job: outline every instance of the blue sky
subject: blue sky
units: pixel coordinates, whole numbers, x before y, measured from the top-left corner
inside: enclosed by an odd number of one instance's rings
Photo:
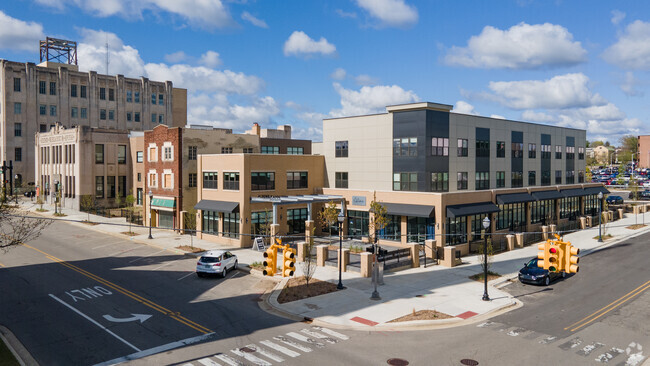
[[[383,112],[386,105],[418,101],[427,101],[453,105],[456,112],[587,129],[588,140],[604,139],[616,144],[623,134],[648,134],[650,47],[650,2],[512,0],[492,1],[340,0],[332,1],[262,0],[16,0],[0,4],[0,59],[38,62],[38,40],[48,36],[79,41],[79,69],[105,73],[105,43],[109,42],[109,73],[173,81],[174,86],[188,88],[188,121],[193,124],[209,124],[241,132],[257,121],[264,127],[292,124],[295,137],[321,139],[322,118]]]

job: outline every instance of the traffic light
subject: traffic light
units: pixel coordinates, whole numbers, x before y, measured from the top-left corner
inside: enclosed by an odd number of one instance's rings
[[[577,256],[580,252],[578,248],[573,247],[570,243],[567,243],[565,251],[565,255],[564,257],[565,261],[564,270],[567,273],[579,273],[579,268],[578,264],[579,262],[579,257]]]
[[[277,268],[276,260],[277,256],[277,246],[273,245],[267,249],[263,254],[265,259],[263,263],[265,268],[263,271],[263,275],[268,276],[274,276],[276,272]]]
[[[538,253],[538,267],[540,267],[549,270],[549,272],[557,272],[559,269],[560,262],[559,260],[561,253],[559,246],[555,245],[552,241],[548,240],[545,243],[537,245],[540,250]]]
[[[289,249],[289,245],[285,246],[283,251],[282,274],[283,277],[288,277],[293,276],[294,272],[295,264],[296,260],[295,255],[295,250],[290,248]]]

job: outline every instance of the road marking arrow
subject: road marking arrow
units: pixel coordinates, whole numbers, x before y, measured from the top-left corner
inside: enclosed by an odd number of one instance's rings
[[[132,317],[126,318],[116,318],[110,315],[103,315],[104,318],[109,321],[114,322],[122,323],[125,322],[140,321],[141,324],[153,315],[143,314],[132,314]]]

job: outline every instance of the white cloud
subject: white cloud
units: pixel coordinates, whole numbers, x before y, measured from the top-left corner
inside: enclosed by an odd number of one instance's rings
[[[39,49],[39,40],[45,40],[45,37],[42,25],[35,22],[27,22],[11,17],[0,11],[0,49],[7,49],[23,51],[34,51]]]
[[[276,101],[270,96],[255,98],[248,105],[236,104],[231,104],[225,94],[208,94],[200,93],[191,95],[188,99],[188,120],[193,124],[200,124],[223,128],[231,128],[237,133],[249,128],[253,122],[268,124],[272,117],[280,115],[280,109]]]
[[[375,85],[379,83],[378,79],[368,75],[364,74],[360,74],[354,78],[356,84],[360,86]]]
[[[342,80],[346,78],[346,71],[342,68],[336,68],[330,75],[331,78],[337,80]]]
[[[626,13],[623,12],[618,10],[614,10],[610,13],[612,14],[611,20],[612,24],[616,25],[620,23],[626,16]]]
[[[490,115],[490,118],[499,119],[505,120],[506,118],[503,116],[495,114]]]
[[[319,41],[315,41],[302,31],[294,31],[287,40],[284,45],[284,56],[297,55],[313,55],[317,54],[326,55],[333,55],[336,51],[336,47],[330,43],[322,36]]]
[[[452,47],[447,54],[444,59],[447,64],[467,67],[482,68],[533,69],[544,67],[557,67],[574,65],[585,61],[586,50],[582,48],[580,42],[573,41],[573,35],[564,27],[547,23],[535,25],[530,25],[522,22],[504,31],[487,25],[480,34],[470,38],[466,47]]]
[[[418,22],[418,11],[414,6],[406,4],[404,0],[356,0],[357,5],[369,13],[373,17],[377,19],[385,26],[404,27],[413,25]]]
[[[455,106],[454,107],[451,112],[454,113],[473,115],[481,115],[475,110],[474,106],[464,101],[457,101]]]
[[[340,17],[345,18],[357,18],[357,14],[354,12],[346,12],[341,9],[336,9],[336,12]]]
[[[254,26],[267,29],[268,27],[267,23],[263,20],[257,18],[252,15],[248,12],[244,11],[241,16],[242,19],[247,21],[254,25]]]
[[[178,63],[184,61],[188,59],[188,56],[182,51],[178,51],[170,54],[166,54],[164,57],[164,60],[170,63]]]
[[[67,5],[76,6],[95,16],[102,17],[118,16],[129,19],[142,19],[145,11],[157,13],[161,12],[167,12],[184,20],[188,25],[206,29],[223,28],[231,26],[235,24],[230,14],[221,0],[100,0],[36,0],[42,4],[62,10]]]
[[[602,55],[605,60],[610,63],[618,66],[624,69],[629,69],[650,70],[650,23],[638,20],[628,25],[624,33],[620,35],[617,42],[605,50]]]
[[[82,36],[82,40],[78,45],[78,51],[79,69],[88,71],[92,70],[101,73],[106,73],[106,42],[109,46],[109,74],[121,74],[133,77],[145,76],[144,63],[139,54],[138,50],[130,46],[124,44],[121,39],[113,33],[82,28],[80,32]]]
[[[264,84],[262,80],[254,76],[247,75],[243,73],[229,70],[216,70],[201,66],[193,67],[189,65],[181,64],[172,65],[148,63],[145,67],[146,73],[151,79],[158,80],[172,80],[175,86],[186,88],[197,91],[202,91],[221,92],[231,94],[240,94],[247,95],[254,94],[261,90]]]
[[[202,54],[199,60],[199,63],[209,68],[214,68],[221,65],[222,63],[219,53],[212,51],[207,51],[206,53]]]
[[[556,121],[555,117],[549,114],[542,112],[538,112],[530,110],[527,110],[522,113],[522,118],[524,121],[539,122],[551,123]]]
[[[333,110],[329,113],[332,117],[361,115],[384,112],[386,106],[400,104],[415,102],[419,100],[418,96],[412,91],[406,91],[397,85],[387,86],[383,85],[377,86],[363,86],[359,91],[346,89],[338,83],[333,84],[335,91],[341,96],[341,108]]]
[[[592,93],[588,86],[589,78],[581,73],[575,73],[556,76],[548,80],[541,81],[531,80],[504,82],[490,82],[489,87],[493,93],[484,96],[487,98],[514,109],[537,109],[541,108],[556,109],[586,107],[605,104],[605,100],[598,94]]]
[[[629,71],[625,73],[624,79],[621,84],[620,88],[626,95],[631,96],[642,96],[645,94],[637,88],[641,83],[637,80],[632,72]]]

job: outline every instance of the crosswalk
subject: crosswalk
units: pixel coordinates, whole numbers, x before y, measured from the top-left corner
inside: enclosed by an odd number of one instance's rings
[[[503,333],[508,336],[515,337],[521,336],[538,344],[551,346],[556,345],[561,351],[573,352],[588,359],[593,358],[593,364],[603,363],[619,366],[639,366],[648,356],[643,355],[643,349],[642,345],[636,342],[630,342],[626,347],[622,348],[614,346],[609,346],[604,343],[596,341],[586,341],[578,336],[560,340],[555,336],[540,333],[520,327],[513,327],[497,322],[488,321],[477,325],[478,328],[484,328]]]
[[[316,349],[321,349],[329,345],[335,344],[350,339],[350,337],[337,331],[317,326],[311,326],[310,328],[306,328],[296,331],[289,332],[283,335],[279,335],[259,342],[260,345],[254,344],[250,344],[243,347],[232,349],[225,353],[221,352],[196,360],[182,364],[182,366],[243,366],[252,364],[258,366],[271,366],[275,364],[284,362],[286,359],[290,359],[298,357],[305,353],[309,353]]]

